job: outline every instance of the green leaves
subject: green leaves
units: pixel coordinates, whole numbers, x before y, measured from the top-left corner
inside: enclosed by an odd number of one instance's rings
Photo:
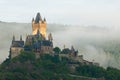
[[[21,51],[21,54],[18,56],[12,59],[7,59],[1,64],[0,69],[0,80],[61,80],[59,79],[66,80],[87,80],[89,79],[84,79],[81,77],[70,76],[70,74],[80,76],[92,77],[96,78],[105,77],[106,80],[119,80],[120,78],[120,70],[113,68],[109,67],[106,69],[104,69],[104,68],[92,65],[83,65],[80,63],[78,63],[79,65],[75,70],[73,73],[70,69],[70,66],[67,65],[71,60],[65,57],[60,58],[59,55],[54,55],[44,54],[40,56],[40,58],[35,59],[35,53],[34,53],[31,51]],[[59,52],[58,48],[54,49]]]
[[[62,50],[58,47],[56,47],[52,50],[57,54],[59,54],[61,51]]]

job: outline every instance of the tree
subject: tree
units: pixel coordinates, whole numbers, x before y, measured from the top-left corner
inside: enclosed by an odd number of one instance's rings
[[[61,51],[62,50],[58,47],[56,47],[52,50],[56,53],[59,54]]]
[[[21,51],[21,53],[17,58],[18,60],[22,62],[27,61],[34,61],[35,59],[35,54],[31,51]]]

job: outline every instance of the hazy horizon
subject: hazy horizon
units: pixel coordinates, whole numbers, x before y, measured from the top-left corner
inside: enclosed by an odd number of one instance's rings
[[[38,11],[39,12],[40,12],[43,18],[45,17],[46,18],[48,23],[57,23],[55,24],[61,23],[59,24],[82,25],[88,26],[90,25],[110,27],[114,27],[116,26],[120,27],[119,20],[120,22],[120,4],[119,6],[120,2],[119,0],[101,0],[97,1],[93,0],[59,0],[61,1],[55,0],[19,0],[10,0],[12,1],[6,0],[1,0],[0,3],[0,11],[1,9],[0,15],[0,19],[1,21],[10,22],[22,22],[20,23],[27,22],[25,23],[31,22],[33,16],[34,18]]]
[[[55,46],[59,46],[62,50],[64,45],[69,48],[73,45],[77,51],[77,49],[79,50],[79,54],[84,56],[84,60],[85,59],[89,61],[93,61],[100,63],[100,65],[105,67],[110,66],[115,67],[120,69],[120,61],[119,63],[120,57],[120,52],[119,54],[120,48],[119,50],[120,42],[120,36],[118,35],[120,31],[120,29],[118,28],[107,27],[91,26],[82,26],[70,25],[52,24],[47,24],[47,34],[50,33],[52,33],[53,37],[54,48]],[[32,34],[32,28],[31,23],[14,23],[0,22],[0,30],[1,30],[0,34],[2,34],[1,38],[0,39],[0,61],[2,61],[7,58],[9,54],[9,50],[11,43],[13,35],[14,34],[16,38],[16,40],[19,40],[20,35],[22,35],[24,40],[25,40],[26,34]]]

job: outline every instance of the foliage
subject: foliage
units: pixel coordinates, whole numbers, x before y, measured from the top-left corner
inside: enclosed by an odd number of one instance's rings
[[[80,66],[76,67],[75,72],[71,72],[71,71],[68,65],[67,65],[71,60],[65,57],[60,58],[58,55],[53,55],[45,54],[40,56],[40,58],[35,59],[35,54],[31,51],[21,51],[21,54],[18,56],[12,59],[6,59],[0,66],[0,80],[89,80],[85,78],[83,78],[70,76],[70,74],[74,75],[90,77],[98,78],[103,77],[107,80],[119,80],[120,78],[120,70],[118,70],[114,68],[109,67],[106,69],[104,69],[104,68],[92,65],[84,65],[79,63],[79,65]]]
[[[72,53],[71,52],[67,47],[65,50],[64,48],[61,52],[61,53],[66,54]]]
[[[103,77],[107,80],[119,80],[120,78],[120,70],[113,68],[109,67],[105,70],[104,68],[92,65],[91,66],[89,65],[78,65],[80,66],[76,68],[77,75],[78,74],[83,76],[94,77],[96,78]]]
[[[120,78],[120,70],[114,68],[108,67],[106,71],[107,73],[106,78],[109,80],[119,80]]]
[[[21,54],[18,56],[12,59],[12,61],[17,61],[24,62],[29,60],[30,61],[34,61],[35,59],[35,54],[31,51],[21,51]]]
[[[56,53],[59,54],[61,51],[62,50],[58,47],[56,47],[52,50]]]
[[[80,66],[76,68],[76,70],[80,76],[81,75],[91,77],[100,78],[98,77],[103,77],[106,73],[105,69],[104,68],[92,65],[78,65]]]

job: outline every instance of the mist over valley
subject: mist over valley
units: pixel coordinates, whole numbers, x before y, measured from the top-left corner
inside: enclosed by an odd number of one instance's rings
[[[75,25],[71,25],[53,24],[47,24],[47,34],[50,33],[52,33],[53,39],[54,47],[57,46],[61,48],[62,50],[64,45],[69,48],[71,48],[71,44],[72,45],[76,48],[74,49],[78,49],[80,55],[83,55],[86,60],[92,61],[100,63],[100,65],[106,68],[107,66],[111,66],[120,69],[120,38],[119,34],[120,30],[119,27],[108,27],[90,26],[85,26],[79,25],[81,26]],[[19,41],[20,35],[22,35],[24,40],[25,40],[26,35],[31,34],[32,34],[32,28],[31,23],[17,23],[13,22],[13,23],[4,22],[0,22],[0,27],[1,33],[0,31],[1,36],[0,41],[0,62],[1,62],[7,58],[9,54],[9,50],[11,43],[13,35],[15,35],[17,41],[18,39]]]

